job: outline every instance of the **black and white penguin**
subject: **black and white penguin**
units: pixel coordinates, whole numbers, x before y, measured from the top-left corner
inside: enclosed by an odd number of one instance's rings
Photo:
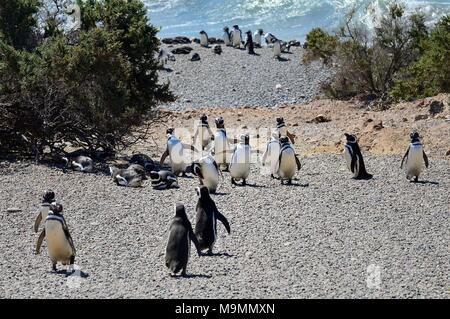
[[[93,159],[87,156],[77,156],[75,157],[65,157],[61,158],[65,161],[65,168],[71,168],[76,171],[87,172],[93,172],[94,168],[94,164]]]
[[[57,270],[56,266],[59,261],[64,265],[69,265],[69,271],[73,271],[73,267],[76,252],[72,238],[65,220],[62,214],[63,206],[58,203],[51,204],[49,213],[45,221],[45,226],[38,239],[36,246],[36,254],[40,254],[40,250],[43,240],[45,239],[47,243],[48,253],[52,263],[53,272]]]
[[[53,190],[49,189],[44,193],[42,203],[39,209],[38,215],[37,216],[35,220],[34,229],[36,233],[38,232],[41,221],[44,220],[45,222],[46,217],[47,217],[52,203],[55,202],[55,194]]]
[[[201,251],[199,243],[193,231],[192,226],[187,216],[184,205],[180,204],[176,204],[175,209],[175,216],[172,220],[169,230],[169,239],[166,247],[165,264],[174,275],[180,272],[182,276],[186,276],[186,271],[190,253],[191,240],[193,242],[197,250],[198,255],[201,256]]]
[[[219,175],[220,173],[219,166],[211,155],[207,155],[203,157],[192,163],[191,167],[191,171],[199,178],[200,185],[206,186],[211,194],[213,194],[216,192],[219,182]]]
[[[257,54],[254,51],[254,45],[251,31],[250,30],[246,32],[246,41],[244,45],[244,48],[247,48],[249,54],[253,55]]]
[[[354,179],[370,179],[374,176],[366,171],[366,170],[362,154],[359,146],[357,142],[356,136],[349,134],[345,133],[346,139],[346,144],[344,145],[344,149],[343,154],[347,164],[348,169],[354,174]]]
[[[147,172],[151,171],[155,169],[155,164],[154,162],[148,155],[144,154],[133,154],[129,162],[131,164],[137,164],[143,167]]]
[[[119,186],[132,187],[141,187],[147,178],[146,176],[145,169],[141,165],[135,164],[131,164],[128,168],[124,169],[120,169],[116,167],[110,167],[110,173],[114,182]]]
[[[206,32],[202,30],[201,32],[200,30],[200,45],[204,47],[208,47],[209,45],[209,40],[208,36]]]
[[[232,43],[233,47],[237,48],[241,48],[240,47],[242,43],[242,31],[240,30],[238,25],[234,25],[233,27],[232,34]]]
[[[268,166],[270,170],[271,177],[274,178],[278,173],[278,165],[280,154],[281,149],[280,138],[280,134],[278,130],[274,129],[271,136],[271,140],[267,144],[266,150],[263,155],[262,160],[262,166]]]
[[[162,48],[159,52],[157,58],[158,61],[160,66],[163,67],[169,62],[167,61],[176,61],[176,59],[174,55],[166,49]]]
[[[282,45],[281,41],[278,40],[273,43],[273,48],[274,58],[279,59],[281,58],[282,50]]]
[[[429,163],[428,158],[424,150],[423,145],[420,140],[420,136],[418,132],[414,132],[410,134],[411,142],[402,160],[401,169],[405,166],[406,178],[415,182],[418,182],[419,178],[424,166],[427,168],[429,167]]]
[[[301,169],[301,164],[296,154],[294,149],[291,144],[288,137],[280,137],[281,148],[277,167],[278,165],[277,173],[280,178],[282,184],[284,183],[284,179],[288,181],[288,185],[292,183],[292,179],[296,172],[296,171]]]
[[[211,198],[207,186],[196,187],[196,191],[198,196],[198,200],[196,208],[197,215],[196,216],[195,234],[198,240],[201,250],[208,249],[208,254],[213,254],[213,247],[217,238],[217,220],[221,221],[230,235],[230,226],[226,218],[219,212],[215,203]]]
[[[253,41],[254,39],[254,44],[256,48],[261,48],[262,46],[262,41],[261,43],[262,37],[264,33],[263,29],[258,29],[254,34]]]
[[[231,148],[231,144],[235,144],[238,142],[236,139],[232,139],[228,138],[225,126],[223,117],[215,118],[215,122],[217,130],[214,136],[214,149],[213,147],[214,158],[219,167],[223,171],[228,171],[229,165],[233,152]]]
[[[158,172],[152,170],[149,174],[151,180],[151,184],[154,189],[161,190],[168,189],[172,187],[178,188],[178,183],[176,175],[169,171],[163,170],[162,170]]]
[[[228,46],[232,46],[231,33],[228,27],[224,27],[223,30],[223,40],[225,45]]]
[[[274,44],[277,41],[279,41],[274,35],[270,33],[266,33],[264,36],[267,46],[268,45]]]
[[[250,167],[251,155],[252,153],[250,143],[249,144],[250,137],[247,133],[240,136],[240,143],[236,147],[234,151],[230,162],[229,169],[231,177],[231,181],[232,185],[237,185],[236,181],[242,180],[242,185],[246,185],[246,180],[250,173]]]
[[[214,46],[213,50],[215,54],[221,55],[223,52],[221,45],[218,45],[218,44]]]
[[[208,117],[204,114],[200,117],[200,120],[197,125],[196,128],[194,135],[194,145],[201,148],[203,150],[209,145],[214,138],[214,135],[209,125],[208,121]]]
[[[167,136],[167,144],[166,149],[162,156],[160,160],[161,167],[168,156],[170,160],[171,171],[177,176],[186,174],[186,169],[188,166],[187,154],[186,156],[184,149],[190,149],[195,152],[198,152],[194,146],[185,144],[183,143],[175,136],[173,127],[166,130]]]

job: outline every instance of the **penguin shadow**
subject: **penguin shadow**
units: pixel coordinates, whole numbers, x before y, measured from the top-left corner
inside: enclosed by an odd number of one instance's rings
[[[173,71],[173,69],[168,67],[163,67],[162,70],[167,72],[168,73],[172,73]]]
[[[82,278],[88,278],[89,276],[89,274],[84,272],[80,270],[72,271],[62,270],[63,269],[59,270],[55,270],[57,271],[52,270],[48,273],[58,275],[62,275],[66,277],[69,277],[76,274],[80,274],[78,275]]]
[[[211,193],[211,195],[225,196],[230,194],[229,193],[219,192],[214,192],[216,193]]]
[[[255,52],[256,53],[249,53],[250,55],[259,57],[261,55],[259,54]]]
[[[310,184],[308,183],[304,184],[298,183],[292,183],[288,184],[286,183],[280,186],[293,187],[301,187],[306,188],[310,186]]]
[[[424,181],[420,181],[414,182],[415,181],[411,181],[409,182],[413,184],[424,185],[435,185],[437,186],[441,184],[438,182],[431,181],[425,180]]]
[[[236,184],[232,184],[232,188],[236,187],[243,188],[247,187],[254,188],[266,188],[268,187],[264,185],[250,184],[248,183],[244,185],[240,184],[242,183],[238,183]]]
[[[230,258],[235,256],[225,252],[218,252],[216,253],[203,253],[199,256],[204,257],[225,257]]]
[[[169,274],[170,277],[176,279],[193,279],[198,278],[209,279],[213,277],[211,275],[199,274],[193,274],[179,275]]]

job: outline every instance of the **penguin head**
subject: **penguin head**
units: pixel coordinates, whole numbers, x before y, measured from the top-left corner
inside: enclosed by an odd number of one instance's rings
[[[228,33],[229,32],[229,28],[228,27],[224,27],[223,30],[224,32]]]
[[[245,33],[249,36],[253,35],[251,34],[253,33],[249,30]]]
[[[207,33],[203,30],[199,32],[201,33],[199,34],[205,34]]]
[[[204,200],[210,198],[209,191],[209,189],[205,186],[204,185],[196,188],[196,190],[198,198]]]
[[[411,142],[416,142],[420,140],[420,136],[418,132],[416,131],[414,131],[410,134]]]
[[[49,189],[43,194],[43,202],[45,202],[49,203],[53,202],[55,198],[55,194],[53,190]]]
[[[258,29],[258,33],[259,35],[263,35],[264,33],[263,29]]]
[[[50,211],[51,211],[55,214],[60,214],[62,212],[63,208],[62,204],[61,204],[58,202],[53,202],[50,206]]]
[[[286,136],[284,136],[279,139],[279,140],[282,145],[290,144],[289,138]]]
[[[216,127],[219,128],[224,128],[224,121],[223,117],[220,117],[215,119]]]
[[[233,28],[237,30],[239,29],[239,26],[237,25],[233,25]]]
[[[166,134],[171,134],[171,136],[174,132],[174,128],[167,128],[166,130]]]
[[[240,137],[240,143],[243,145],[249,145],[249,141],[250,137],[248,133],[246,134],[242,134]]]
[[[202,114],[202,116],[200,118],[201,123],[204,124],[208,124],[208,118],[206,114]]]
[[[187,217],[186,211],[184,205],[180,203],[176,203],[175,206],[175,215],[176,217],[180,217],[184,220],[188,218]]]
[[[65,168],[69,168],[71,165],[71,161],[66,157],[62,157],[62,161],[64,162],[64,166]]]
[[[344,134],[348,143],[356,143],[357,139],[356,136],[351,134],[346,133]]]
[[[284,123],[284,118],[282,117],[278,117],[277,119],[276,117],[277,126],[284,125],[285,121]]]
[[[160,177],[158,172],[154,171],[151,171],[149,174],[149,175],[152,181],[153,180],[159,180]]]

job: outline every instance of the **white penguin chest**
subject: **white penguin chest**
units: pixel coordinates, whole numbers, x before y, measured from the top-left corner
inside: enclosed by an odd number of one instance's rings
[[[250,169],[250,161],[251,151],[249,145],[243,146],[239,145],[235,151],[231,160],[230,173],[233,178],[245,178],[249,175]]]
[[[45,225],[45,233],[47,244],[49,254],[51,258],[68,258],[72,253],[72,249],[70,244],[64,232],[62,225],[59,221],[53,220],[46,220]]]
[[[206,35],[205,34],[201,34],[201,44],[203,45],[207,45],[208,43],[208,39]]]
[[[406,168],[408,173],[420,173],[423,168],[423,149],[422,145],[417,145],[411,144],[410,147],[407,158]]]
[[[282,155],[281,153],[280,160],[278,174],[283,178],[291,178],[295,175],[296,167],[296,163],[294,150],[291,148],[287,148],[283,150],[282,151]]]

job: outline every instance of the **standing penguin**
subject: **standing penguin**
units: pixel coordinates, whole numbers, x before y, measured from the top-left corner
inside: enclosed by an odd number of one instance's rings
[[[261,48],[262,46],[261,40],[264,33],[263,29],[258,29],[254,34],[254,44],[256,48]]]
[[[282,48],[281,41],[277,40],[273,43],[273,48],[274,58],[280,59],[281,58]]]
[[[224,34],[223,32],[223,40],[225,45],[228,46],[232,46],[231,35],[231,34],[228,27],[224,27],[223,30]]]
[[[52,264],[53,271],[57,270],[56,266],[59,261],[64,265],[69,265],[69,271],[73,271],[73,263],[74,265],[76,251],[68,228],[65,220],[62,214],[63,206],[58,203],[51,204],[49,213],[45,221],[45,226],[38,239],[36,246],[36,254],[39,254],[44,237],[47,243],[48,251]]]
[[[232,36],[232,43],[234,48],[240,48],[242,41],[242,31],[240,30],[238,25],[234,25],[233,27]]]
[[[196,128],[196,130],[194,136],[194,145],[198,146],[202,146],[201,147],[203,151],[207,145],[208,146],[213,138],[214,140],[214,135],[209,125],[208,121],[208,117],[204,114],[200,117],[200,120]]]
[[[209,45],[209,40],[208,36],[206,32],[202,30],[201,32],[200,30],[200,45],[204,47],[208,47]]]
[[[196,187],[198,198],[196,209],[197,214],[196,216],[195,235],[197,236],[201,250],[208,249],[208,254],[213,254],[213,247],[217,238],[217,220],[221,221],[230,235],[230,226],[226,218],[218,210],[215,203],[211,198],[207,186]]]
[[[280,155],[281,146],[280,141],[280,135],[279,131],[275,129],[272,133],[271,138],[267,145],[265,153],[263,154],[262,161],[262,165],[265,166],[269,166],[270,168],[271,177],[275,179],[275,174],[278,174],[278,163]]]
[[[215,194],[219,181],[219,175],[220,171],[218,165],[214,159],[211,155],[207,155],[192,163],[191,169],[194,174],[199,177],[200,185],[205,185],[208,189],[211,194]]]
[[[163,170],[158,172],[154,171],[150,171],[151,184],[153,188],[159,190],[168,189],[172,187],[178,187],[178,183],[176,175],[169,171]]]
[[[283,181],[286,180],[288,181],[288,184],[292,184],[292,179],[295,174],[297,169],[300,170],[301,168],[301,164],[290,142],[289,141],[288,137],[280,137],[281,148],[278,163],[278,168],[277,172],[280,177],[281,183],[283,186]]]
[[[247,48],[249,54],[253,55],[257,54],[254,51],[254,45],[252,37],[252,34],[250,30],[246,32],[246,41],[244,47]]]
[[[34,227],[34,231],[37,233],[39,229],[40,224],[42,220],[46,221],[45,220],[48,215],[50,208],[51,204],[55,201],[55,194],[53,190],[49,189],[44,194],[42,203],[35,221]]]
[[[403,164],[405,163],[406,178],[415,182],[418,182],[419,176],[423,169],[423,165],[427,168],[429,167],[429,163],[427,155],[424,151],[423,146],[420,140],[420,136],[418,132],[414,132],[410,134],[411,142],[402,160],[401,169],[403,169]]]
[[[347,143],[344,146],[344,150],[343,154],[347,164],[348,169],[354,174],[354,179],[370,179],[374,176],[366,171],[366,170],[362,154],[360,150],[359,146],[357,142],[356,136],[345,133]]]
[[[181,276],[186,276],[186,271],[190,253],[191,240],[193,242],[197,250],[198,255],[201,255],[200,245],[193,231],[192,226],[187,216],[184,205],[178,203],[175,207],[175,216],[170,224],[169,233],[169,237],[166,249],[165,261],[166,267],[168,267],[173,274],[176,274],[182,270]]]
[[[231,177],[231,181],[232,185],[237,185],[236,181],[242,180],[242,186],[246,185],[246,180],[250,173],[251,148],[249,142],[250,138],[248,134],[243,134],[240,138],[240,143],[236,147],[233,154],[231,159],[229,168]]]
[[[188,145],[183,143],[175,136],[173,127],[166,130],[167,136],[167,147],[160,160],[160,165],[162,166],[166,158],[169,156],[170,160],[172,173],[173,173],[178,177],[181,173],[184,177],[186,174],[186,169],[188,165],[186,160],[185,155],[184,149],[190,149],[195,152],[197,151],[194,146]]]
[[[214,158],[219,167],[223,171],[227,171],[230,163],[232,152],[231,148],[230,143],[236,144],[238,140],[232,139],[228,139],[223,117],[220,117],[215,119],[217,130],[214,136],[214,146],[213,150],[214,154]]]

